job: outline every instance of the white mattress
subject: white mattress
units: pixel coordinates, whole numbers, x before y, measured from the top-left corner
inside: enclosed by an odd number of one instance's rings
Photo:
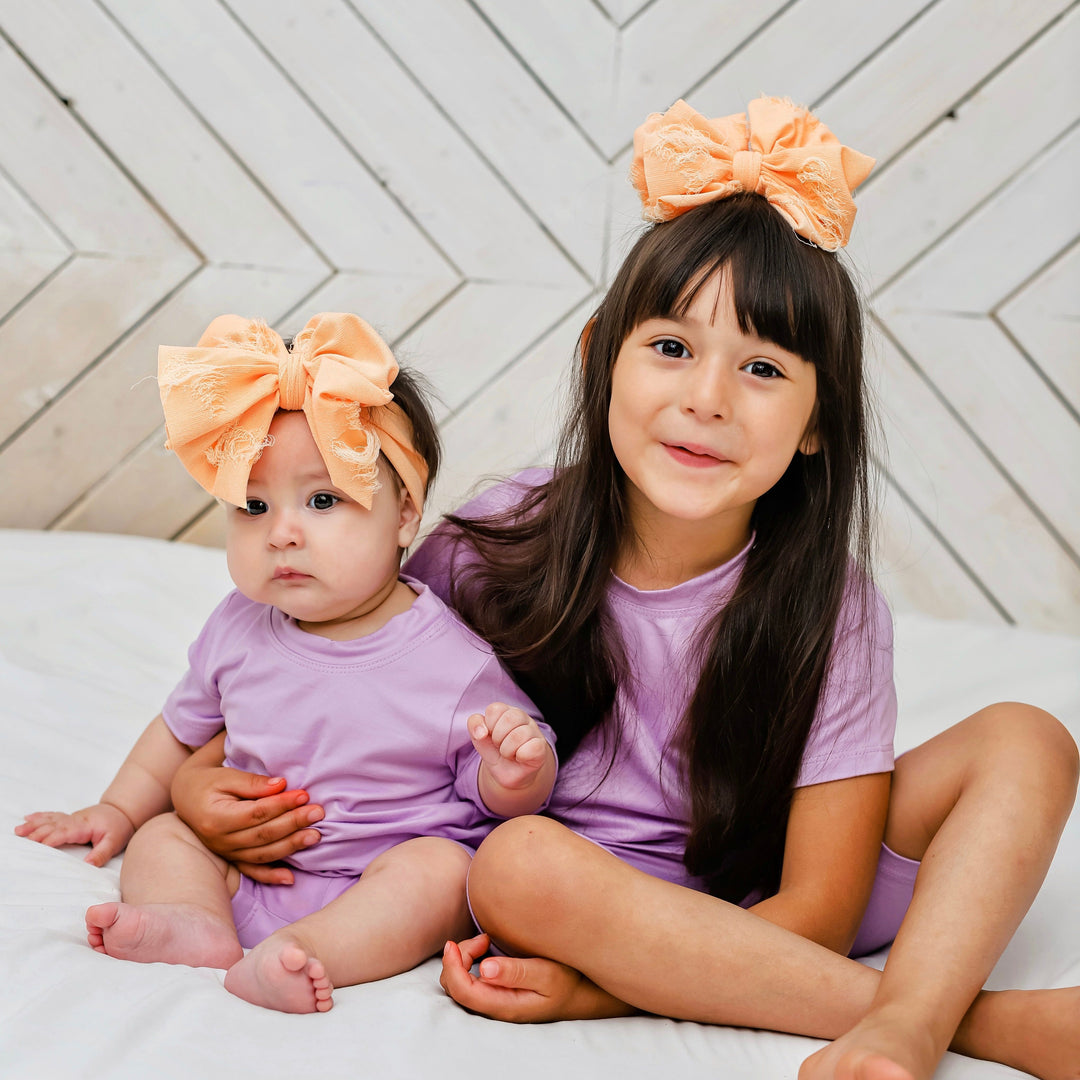
[[[517,1028],[468,1015],[442,994],[435,960],[386,982],[338,990],[331,1013],[294,1017],[261,1010],[224,992],[220,971],[121,962],[92,951],[85,942],[82,913],[89,904],[118,897],[119,858],[102,870],[81,862],[85,849],[52,850],[14,836],[11,829],[32,809],[74,809],[94,801],[183,668],[187,644],[229,584],[221,552],[131,537],[0,531],[0,597],[6,617],[0,627],[0,866],[0,1076],[7,1080],[71,1078],[312,1077],[574,1078],[727,1078],[757,1080],[796,1076],[799,1062],[820,1044],[805,1038],[642,1017]],[[902,710],[897,748],[904,749],[994,699],[1026,699],[1057,714],[1080,736],[1080,641],[1031,632],[903,616],[897,619],[897,676]],[[1060,986],[1080,983],[1080,924],[1075,897],[1080,880],[1080,827],[1074,814],[1041,895],[993,974],[991,986]],[[1010,1069],[949,1054],[938,1072],[942,1080],[1020,1076]]]

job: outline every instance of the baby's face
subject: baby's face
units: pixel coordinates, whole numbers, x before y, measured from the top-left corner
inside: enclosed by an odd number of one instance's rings
[[[302,412],[279,412],[269,428],[274,442],[265,448],[250,472],[247,507],[227,507],[227,551],[229,572],[239,590],[250,599],[275,606],[302,623],[318,625],[347,622],[364,614],[397,578],[400,549],[411,544],[420,521],[406,492],[399,494],[385,464],[380,462],[381,485],[368,511],[333,485]]]

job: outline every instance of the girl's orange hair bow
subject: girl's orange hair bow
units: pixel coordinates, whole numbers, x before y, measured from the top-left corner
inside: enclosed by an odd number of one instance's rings
[[[745,113],[709,120],[680,99],[665,114],[652,114],[634,133],[634,160],[629,174],[642,199],[644,218],[663,222],[703,203],[744,191],[760,193],[792,226],[798,234],[820,247],[832,251],[848,242],[856,210],[850,194],[870,173],[875,160],[840,144],[826,126],[805,109],[781,98],[760,98],[750,102]]]
[[[422,512],[428,468],[413,446],[413,427],[388,390],[399,369],[389,348],[368,324],[353,314],[325,313],[314,316],[294,339],[291,352],[266,322],[223,314],[211,323],[194,348],[160,346],[157,376],[167,429],[167,447],[175,452],[191,475],[207,492],[237,506],[246,505],[249,471],[269,441],[268,430],[277,409],[303,411],[333,484],[368,509],[378,485],[377,463],[380,450],[393,466],[417,507]]]

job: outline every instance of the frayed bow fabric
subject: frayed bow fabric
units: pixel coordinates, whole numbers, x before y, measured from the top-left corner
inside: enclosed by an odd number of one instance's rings
[[[426,463],[413,447],[412,426],[388,389],[399,371],[390,349],[366,322],[353,314],[326,313],[314,316],[294,339],[291,353],[278,334],[264,322],[227,314],[213,320],[194,348],[160,346],[158,360],[158,383],[166,422],[167,448],[173,450],[192,476],[209,493],[239,507],[246,504],[249,471],[269,441],[268,430],[277,409],[303,410],[333,484],[368,509],[378,487],[377,462],[381,450],[398,474],[418,509],[422,512],[427,472]]]
[[[823,123],[805,109],[781,98],[760,98],[749,102],[746,113],[708,120],[681,99],[664,114],[652,114],[635,132],[631,179],[642,198],[644,218],[663,222],[706,202],[744,191],[760,193],[792,226],[798,234],[830,252],[848,243],[856,209],[850,193],[869,175],[875,160],[841,144]]]

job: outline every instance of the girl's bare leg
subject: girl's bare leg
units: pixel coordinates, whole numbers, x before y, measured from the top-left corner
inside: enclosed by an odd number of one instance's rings
[[[885,842],[900,854],[922,861],[913,899],[894,944],[869,1013],[852,1030],[803,1064],[802,1080],[852,1076],[867,1080],[930,1076],[948,1045],[972,1056],[1001,1061],[1044,1076],[1080,1076],[1080,1001],[1076,990],[1008,995],[978,993],[1029,907],[1046,874],[1075,797],[1078,767],[1076,746],[1068,732],[1046,712],[1010,702],[985,709],[905,755],[897,762]]]
[[[471,859],[467,851],[449,840],[426,837],[403,842],[371,861],[360,880],[326,907],[272,934],[231,967],[225,978],[225,987],[238,996],[263,1006],[289,1012],[327,1011],[332,1006],[332,988],[377,980],[404,972],[440,951],[447,939],[468,935],[473,930],[465,899],[465,881]]]
[[[1041,882],[1074,797],[1077,767],[1075,746],[1066,730],[1040,710],[1005,706],[981,713],[901,760],[889,836],[901,854],[925,858],[909,926],[897,944],[902,959],[882,994],[883,975],[721,901],[650,878],[548,819],[520,818],[496,828],[477,854],[470,875],[470,894],[478,920],[503,946],[523,955],[545,956],[576,968],[617,998],[646,1011],[698,1021],[767,1028],[839,1041],[805,1065],[805,1077],[928,1077]],[[985,994],[958,1034],[956,1048],[976,1056],[1009,1060],[1016,1042],[1005,1030],[1025,1011],[1015,996]],[[1045,1009],[1040,1022],[1064,1046],[1059,1011]],[[940,1022],[933,1009],[951,1009],[955,1019]],[[934,924],[942,907],[945,930]],[[915,994],[918,1003],[909,1007],[905,994]],[[937,1005],[923,1008],[925,996]]]
[[[86,912],[87,940],[96,951],[138,962],[162,962],[192,966],[227,968],[243,954],[234,927],[230,898],[240,878],[237,870],[206,849],[191,830],[172,813],[160,815],[140,827],[129,845],[121,868],[122,903],[106,903],[90,907]]]

